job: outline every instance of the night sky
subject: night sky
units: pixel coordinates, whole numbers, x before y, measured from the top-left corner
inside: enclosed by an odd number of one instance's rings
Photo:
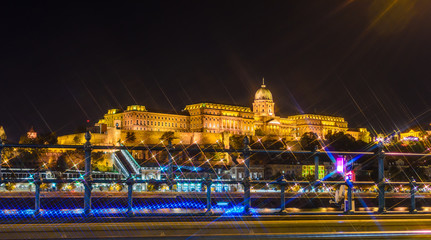
[[[111,108],[123,108],[132,104],[145,105],[150,111],[179,112],[189,103],[212,102],[250,106],[263,76],[274,97],[277,115],[286,116],[299,113],[319,113],[345,117],[351,127],[366,127],[372,132],[385,132],[428,124],[431,120],[430,106],[431,102],[431,1],[397,0],[288,1],[273,1],[129,1],[95,3],[67,1],[25,3],[20,1],[0,4],[0,75],[1,83],[0,125],[3,125],[9,138],[16,140],[32,126],[39,132],[55,131],[60,135],[70,133],[90,120],[92,124]]]

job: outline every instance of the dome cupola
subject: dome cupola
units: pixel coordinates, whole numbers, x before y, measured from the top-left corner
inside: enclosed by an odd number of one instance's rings
[[[266,87],[266,86],[263,78],[261,88],[258,89],[255,95],[255,99],[253,103],[253,111],[255,115],[262,116],[268,116],[273,117],[274,115],[274,104],[272,94]]]
[[[267,89],[263,78],[261,88],[259,88],[255,94],[255,100],[273,100],[272,95],[272,93]]]

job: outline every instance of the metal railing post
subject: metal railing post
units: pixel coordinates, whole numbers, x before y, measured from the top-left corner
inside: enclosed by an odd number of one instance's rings
[[[171,150],[173,149],[172,142],[170,139],[168,142],[167,152],[168,154],[168,175],[167,177],[169,189],[170,190],[172,191],[173,187],[173,183],[172,182],[174,178],[173,177],[173,158]]]
[[[314,152],[314,157],[315,173],[315,179],[316,181],[319,180],[319,157],[317,153],[318,149],[318,146],[316,145],[313,152]]]
[[[251,203],[250,192],[250,155],[249,138],[245,135],[243,142],[244,146],[243,150],[244,164],[244,177],[243,181],[244,189],[244,214],[250,214],[250,207]]]
[[[206,186],[206,198],[207,208],[205,214],[206,215],[212,215],[213,212],[212,211],[211,194],[211,190],[212,180],[210,176],[207,176],[209,177],[203,180],[205,181],[203,181]]]
[[[376,153],[378,161],[378,193],[379,191],[378,200],[378,213],[382,213],[386,212],[385,205],[385,188],[386,182],[385,184],[384,167],[384,161],[385,155],[383,151],[383,143],[379,142],[377,146],[377,151]]]
[[[3,182],[2,167],[3,160],[2,157],[2,153],[4,148],[3,145],[2,139],[0,137],[0,186]]]
[[[411,200],[410,213],[416,213],[417,211],[416,207],[415,194],[417,190],[417,184],[414,178],[412,177],[411,176],[410,183],[410,198]]]
[[[281,178],[280,180],[279,178],[278,184],[280,185],[281,191],[280,189],[281,196],[280,201],[281,199],[280,206],[280,213],[287,213],[285,207],[286,204],[285,199],[285,188],[287,184],[287,182],[285,178],[284,173]]]
[[[35,189],[35,201],[34,216],[38,216],[40,213],[40,186],[42,182],[40,177],[39,173],[36,173],[33,178],[34,179]]]
[[[347,205],[345,209],[345,213],[352,213],[354,211],[352,201],[352,188],[353,186],[351,181],[347,177],[346,181],[347,189]]]
[[[133,186],[135,182],[134,178],[135,178],[131,173],[126,181],[126,182],[128,189],[128,197],[127,204],[128,202],[127,209],[127,213],[129,216],[133,216],[134,215],[133,210]]]
[[[91,155],[92,147],[90,142],[91,138],[91,134],[88,130],[85,134],[86,143],[84,144],[85,164],[85,168],[84,185],[85,189],[84,198],[84,214],[89,215],[91,212],[91,200],[92,182],[92,178],[91,173],[92,175],[91,162]]]

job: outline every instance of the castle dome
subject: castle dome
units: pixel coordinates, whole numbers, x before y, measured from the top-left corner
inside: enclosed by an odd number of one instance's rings
[[[273,100],[272,93],[267,89],[265,84],[264,83],[264,78],[261,87],[262,88],[259,88],[255,94],[255,100]]]

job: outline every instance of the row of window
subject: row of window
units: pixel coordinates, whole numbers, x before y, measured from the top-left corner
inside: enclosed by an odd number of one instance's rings
[[[337,118],[325,116],[316,116],[310,115],[307,115],[303,116],[296,116],[292,118],[295,119],[310,119],[325,120],[329,121],[344,122],[344,119],[340,118]]]
[[[186,118],[171,117],[157,116],[148,115],[140,114],[125,114],[125,118],[131,118],[135,116],[139,118],[152,119],[163,120],[170,121],[174,121],[185,122],[186,120]]]
[[[140,120],[136,120],[136,125],[140,125],[157,126],[174,127],[178,128],[178,123],[163,122],[149,121],[150,120],[144,121]],[[124,125],[132,125],[135,123],[131,120],[127,121],[126,120]],[[186,124],[183,124],[181,123],[179,124],[180,128],[185,128],[187,127]]]

